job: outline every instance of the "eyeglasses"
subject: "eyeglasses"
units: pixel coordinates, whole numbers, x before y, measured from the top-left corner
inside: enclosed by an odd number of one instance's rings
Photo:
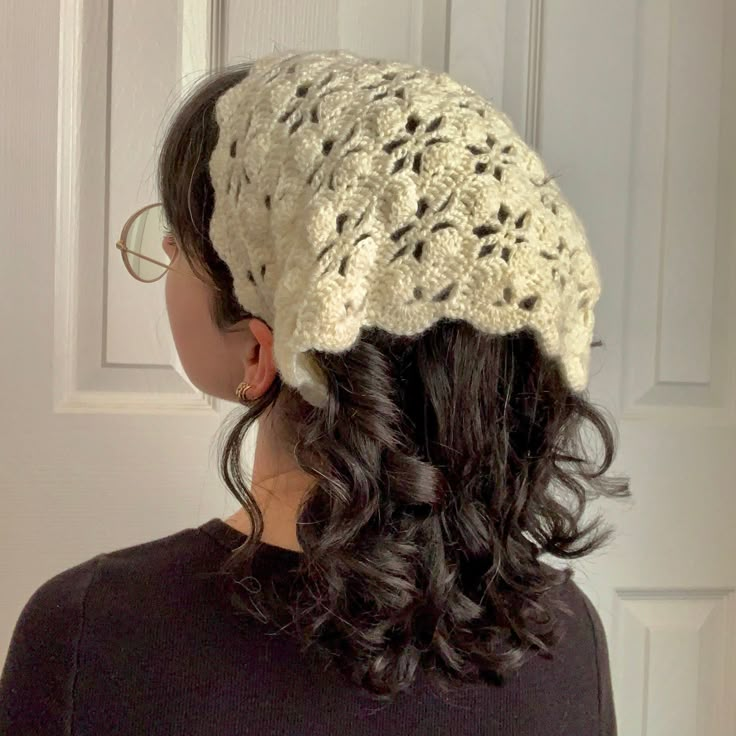
[[[170,234],[161,203],[153,203],[137,211],[126,221],[116,246],[121,252],[123,261],[128,271],[135,279],[147,283],[152,283],[162,278],[167,270],[176,270],[171,267],[178,255],[179,249],[171,259],[163,248],[163,240]]]

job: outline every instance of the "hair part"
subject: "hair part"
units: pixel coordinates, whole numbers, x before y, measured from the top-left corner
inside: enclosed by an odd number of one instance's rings
[[[534,334],[526,330],[504,336],[484,334],[463,321],[442,320],[417,336],[396,336],[375,328],[364,329],[352,349],[339,354],[312,351],[329,383],[326,407],[316,409],[277,376],[268,390],[237,415],[221,449],[220,470],[224,482],[251,518],[252,534],[226,561],[220,571],[236,583],[252,579],[254,557],[263,535],[263,517],[242,473],[241,450],[246,434],[269,408],[276,408],[284,444],[292,449],[299,466],[315,479],[299,510],[297,535],[303,551],[296,581],[287,597],[274,587],[248,588],[239,603],[253,616],[291,631],[307,651],[314,651],[378,698],[390,698],[409,687],[421,669],[444,690],[460,682],[499,678],[521,666],[529,653],[552,654],[561,632],[557,613],[567,610],[555,593],[572,575],[571,568],[556,569],[539,560],[544,553],[567,561],[588,555],[608,542],[613,532],[598,516],[585,525],[582,520],[589,499],[630,496],[627,479],[607,477],[615,455],[614,430],[602,411],[567,387],[557,362],[542,355]],[[190,264],[214,284],[213,316],[223,330],[249,315],[233,295],[231,273],[215,252],[208,234],[214,196],[207,165],[218,136],[213,107],[221,93],[248,75],[247,63],[212,75],[194,89],[170,125],[160,156],[159,181],[165,213]],[[586,423],[594,430],[604,450],[599,463],[581,440]]]

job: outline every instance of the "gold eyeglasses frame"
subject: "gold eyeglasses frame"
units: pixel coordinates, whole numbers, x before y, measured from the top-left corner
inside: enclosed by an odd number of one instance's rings
[[[179,247],[169,264],[147,257],[127,248],[126,241],[130,228],[137,217],[144,212],[155,207],[163,206],[161,202],[157,202],[144,206],[132,214],[125,223],[122,229],[120,237],[116,244],[116,248],[120,250],[122,258],[126,268],[132,277],[137,280],[146,283],[153,283],[161,279],[165,275],[167,270],[176,271],[172,266],[179,254]],[[138,258],[152,263],[161,266],[164,270],[161,274],[152,279],[145,279],[135,272],[128,256],[129,253]]]

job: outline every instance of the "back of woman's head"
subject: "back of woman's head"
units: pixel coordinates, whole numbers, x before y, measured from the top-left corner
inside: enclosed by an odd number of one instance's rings
[[[373,326],[362,330],[356,343],[346,352],[310,352],[326,378],[326,403],[316,408],[278,376],[269,389],[239,415],[224,444],[220,466],[225,482],[252,518],[253,533],[222,570],[246,579],[263,528],[261,515],[241,473],[240,452],[246,432],[269,408],[277,411],[282,441],[315,481],[298,514],[298,537],[303,553],[294,594],[282,598],[267,587],[245,598],[245,605],[262,620],[287,623],[300,639],[374,694],[392,695],[410,686],[420,668],[444,684],[502,675],[522,665],[526,653],[552,652],[561,632],[557,612],[565,609],[556,594],[572,573],[544,564],[543,553],[567,560],[585,556],[607,542],[612,532],[597,517],[584,525],[582,517],[590,497],[629,495],[626,481],[605,477],[614,457],[614,436],[605,416],[580,393],[570,390],[557,361],[544,355],[534,331],[525,328],[506,335],[487,334],[460,319],[442,319],[415,335],[395,335]],[[249,315],[235,296],[231,271],[214,250],[209,230],[215,199],[207,165],[219,135],[214,113],[217,98],[248,75],[247,63],[210,76],[193,91],[169,127],[160,158],[159,185],[166,214],[186,259],[213,282],[213,315],[222,329]],[[586,423],[597,433],[602,454],[583,446],[582,433]]]

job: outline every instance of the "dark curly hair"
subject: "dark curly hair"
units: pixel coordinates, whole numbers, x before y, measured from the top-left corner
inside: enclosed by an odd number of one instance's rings
[[[398,337],[375,328],[365,329],[352,349],[340,354],[313,353],[330,381],[327,407],[317,410],[277,377],[267,392],[238,413],[221,450],[220,469],[225,483],[252,519],[252,532],[220,570],[234,580],[252,580],[254,554],[262,536],[263,519],[241,473],[240,451],[246,433],[269,407],[277,407],[284,445],[292,448],[299,466],[316,478],[299,511],[298,539],[303,550],[293,596],[278,595],[274,586],[250,587],[242,605],[262,621],[286,624],[308,652],[316,652],[378,698],[389,698],[410,687],[420,669],[445,690],[457,683],[499,678],[521,666],[527,653],[551,656],[560,636],[556,611],[568,610],[554,593],[572,574],[571,568],[557,569],[539,560],[543,553],[567,560],[585,556],[608,542],[612,532],[599,517],[581,524],[589,498],[630,496],[627,479],[606,477],[615,453],[613,430],[601,410],[567,388],[556,361],[546,358],[529,330],[503,336],[484,334],[462,321],[443,320],[419,335]],[[159,160],[159,186],[165,213],[188,262],[214,284],[213,316],[223,330],[250,316],[235,299],[230,272],[214,251],[208,233],[214,198],[207,165],[218,135],[213,106],[221,94],[249,74],[246,62],[209,75],[188,96],[168,126]],[[582,430],[587,421],[602,441],[603,455],[597,466],[582,443]]]

